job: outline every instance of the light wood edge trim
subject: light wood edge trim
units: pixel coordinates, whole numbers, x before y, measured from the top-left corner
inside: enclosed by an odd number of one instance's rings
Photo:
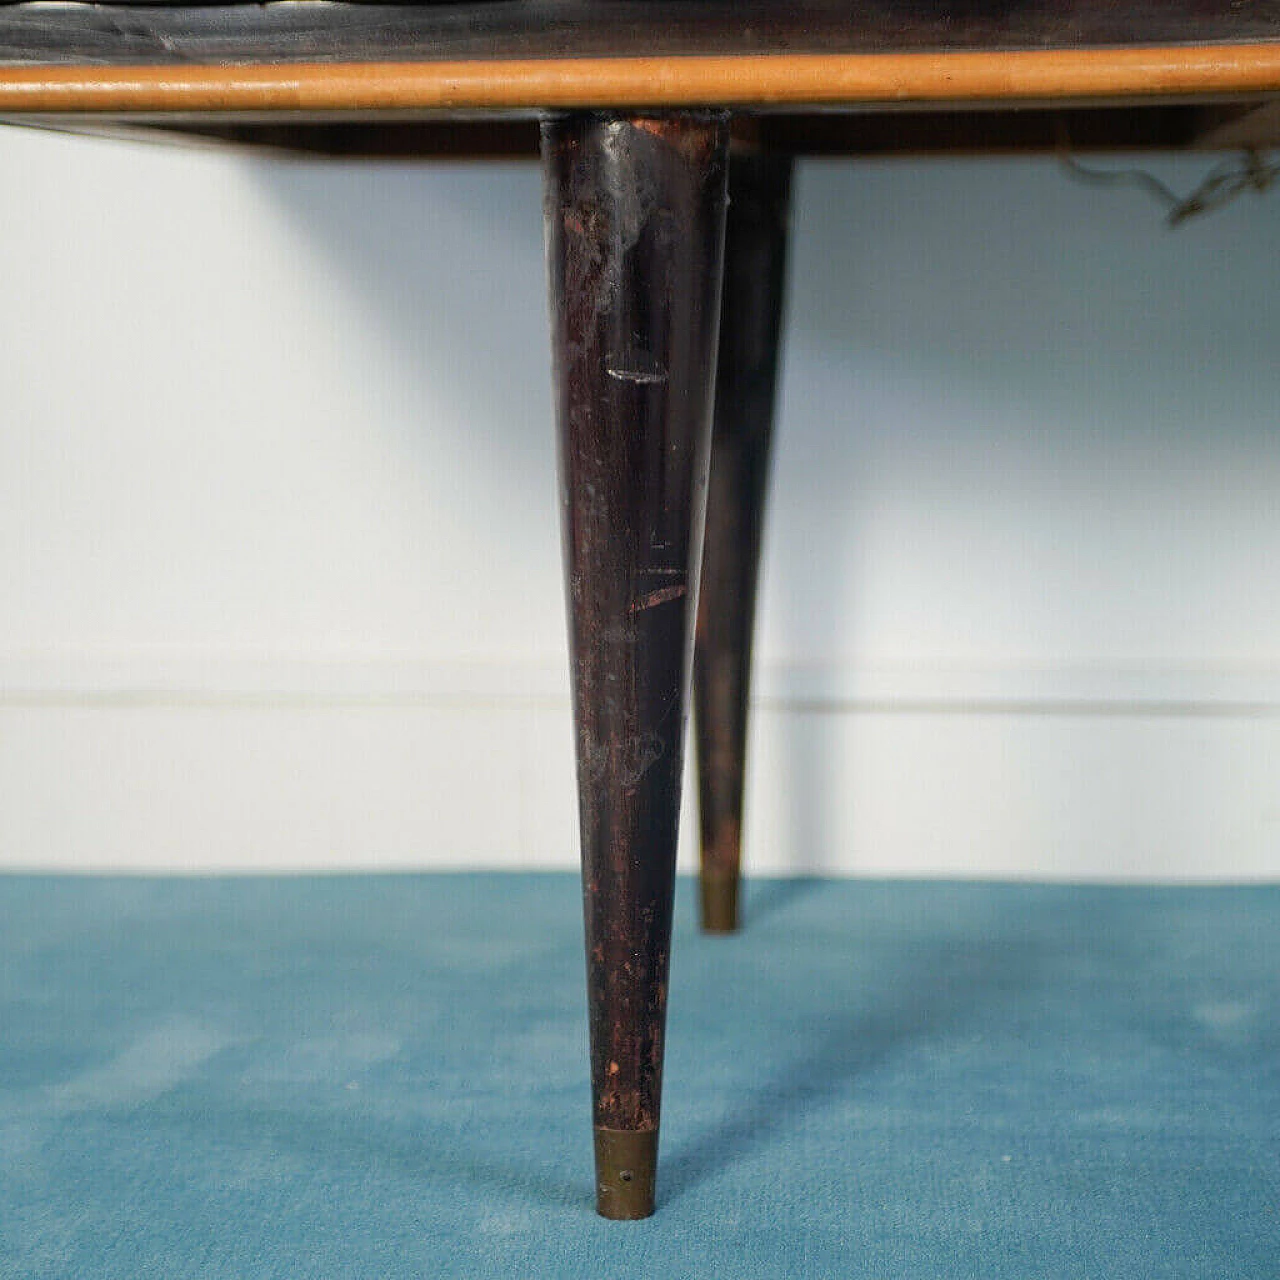
[[[0,113],[256,112],[569,108],[667,108],[703,105],[752,106],[830,106],[867,104],[958,103],[1216,95],[1280,90],[1280,43],[1047,51],[824,55],[757,55],[547,59],[444,62],[142,66],[0,66]]]

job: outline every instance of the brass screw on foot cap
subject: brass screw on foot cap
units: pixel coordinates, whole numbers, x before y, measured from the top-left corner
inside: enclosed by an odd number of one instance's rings
[[[639,1220],[654,1213],[658,1134],[656,1130],[638,1131],[624,1131],[597,1127],[594,1132],[597,1182],[597,1212],[605,1218],[615,1220]]]

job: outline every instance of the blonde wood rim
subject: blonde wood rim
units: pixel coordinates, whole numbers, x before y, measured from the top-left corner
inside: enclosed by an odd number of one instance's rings
[[[179,113],[518,110],[569,108],[672,108],[694,106],[797,107],[1117,99],[1154,96],[1169,98],[1280,91],[1280,43],[1045,51],[588,58],[393,63],[322,63],[154,66],[0,66],[0,113]]]

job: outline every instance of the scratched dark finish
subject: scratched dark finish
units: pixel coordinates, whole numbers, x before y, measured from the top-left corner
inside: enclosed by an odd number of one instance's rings
[[[308,3],[175,5],[88,4],[60,6],[0,3],[0,62],[138,64],[307,61],[351,61],[802,52],[822,53],[988,49],[1084,48],[1111,45],[1254,41],[1280,38],[1280,0],[936,0],[492,0],[488,3],[368,4],[312,0]]]
[[[751,661],[762,528],[768,480],[784,295],[792,164],[789,156],[763,153],[735,153],[731,161],[719,353],[705,540],[696,635],[694,679],[701,846],[701,917],[704,930],[719,933],[736,931],[739,920],[742,815]]]
[[[576,735],[599,1211],[609,1217],[645,1217],[653,1209],[653,1168],[659,1119],[682,758],[705,505],[723,248],[728,126],[723,114],[684,113],[646,118],[573,113],[544,123],[545,212],[560,450],[560,478]]]

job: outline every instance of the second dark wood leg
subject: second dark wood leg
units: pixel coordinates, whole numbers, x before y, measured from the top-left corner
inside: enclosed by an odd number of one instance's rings
[[[586,935],[598,1211],[607,1218],[640,1218],[653,1211],[684,730],[703,529],[721,277],[726,189],[727,119],[721,114],[682,113],[650,117],[580,114],[551,119],[543,127],[547,243],[560,443],[561,492],[573,679]]]
[[[735,153],[731,159],[723,293],[712,456],[695,659],[695,693],[701,841],[701,920],[706,932],[735,932],[739,922],[742,813],[752,643],[763,516],[768,479],[783,301],[792,163],[789,156]]]

